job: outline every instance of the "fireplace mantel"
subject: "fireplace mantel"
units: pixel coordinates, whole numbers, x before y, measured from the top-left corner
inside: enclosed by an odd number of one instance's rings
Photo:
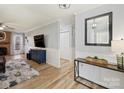
[[[5,44],[3,45],[7,44],[10,44],[10,42],[0,42],[0,44]]]

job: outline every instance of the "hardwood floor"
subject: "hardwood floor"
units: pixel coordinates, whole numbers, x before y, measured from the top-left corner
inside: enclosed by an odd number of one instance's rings
[[[31,79],[18,84],[19,85],[17,85],[11,88],[14,89],[78,89],[76,88],[81,89],[85,89],[89,88],[79,83],[75,82],[73,76],[74,78],[73,74],[74,76],[73,71],[73,64],[72,62],[68,62],[64,60],[61,60],[61,66],[62,64],[61,68],[56,68],[48,64],[38,64],[35,62],[27,60],[28,63],[34,68],[40,72],[40,75],[35,77]],[[5,57],[8,59],[6,60],[19,58],[24,58],[24,56],[22,56],[18,55],[19,56],[10,57]]]

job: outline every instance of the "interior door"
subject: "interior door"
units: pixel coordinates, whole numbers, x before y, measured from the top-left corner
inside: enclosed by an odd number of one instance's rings
[[[61,32],[60,35],[60,56],[61,58],[70,60],[71,57],[70,50],[71,52],[70,47],[70,38],[69,31],[67,32]]]

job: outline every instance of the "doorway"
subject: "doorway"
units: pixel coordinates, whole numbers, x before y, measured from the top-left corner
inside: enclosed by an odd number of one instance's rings
[[[60,35],[60,55],[61,59],[65,59],[70,60],[70,56],[71,58],[70,53],[70,42],[69,37],[70,39],[69,31],[67,32],[61,32]]]
[[[68,25],[70,26],[65,26],[60,32],[60,59],[61,65],[62,67],[65,63],[68,64],[68,63],[73,61],[74,53],[74,48],[73,50],[74,46],[73,48],[74,43],[73,45],[74,42],[73,41],[74,36],[73,33],[72,26]]]

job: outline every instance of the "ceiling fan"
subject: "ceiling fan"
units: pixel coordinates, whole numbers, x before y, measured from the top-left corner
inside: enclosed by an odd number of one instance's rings
[[[64,9],[66,9],[70,8],[70,4],[59,4],[59,8]]]
[[[12,30],[16,29],[14,28],[10,26],[9,26],[5,23],[0,22],[0,30],[8,29]]]

